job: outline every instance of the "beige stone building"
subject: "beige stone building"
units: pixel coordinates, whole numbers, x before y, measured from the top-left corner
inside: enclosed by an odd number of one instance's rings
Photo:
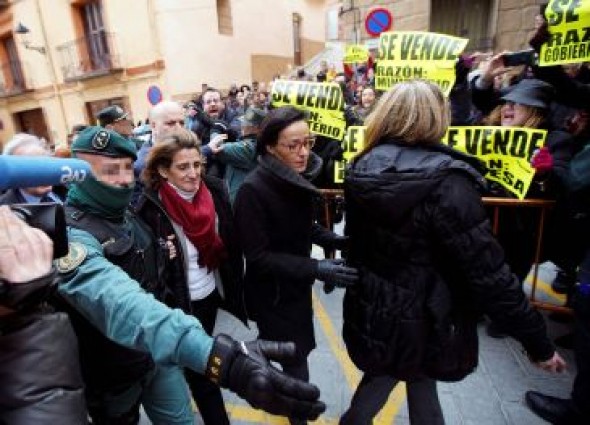
[[[249,83],[254,80],[267,81],[274,75],[287,72],[294,67],[304,63],[324,48],[326,25],[324,0],[0,0],[0,144],[19,131],[31,132],[58,144],[63,143],[72,125],[93,123],[97,111],[110,104],[118,104],[132,113],[134,121],[145,119],[151,106],[147,93],[154,102],[160,92],[164,99],[185,100],[201,90],[202,82],[225,90],[232,82]]]
[[[372,9],[382,7],[390,11],[392,18],[392,30],[415,30],[439,32],[470,38],[469,50],[491,50],[495,51],[523,49],[527,47],[527,41],[532,33],[535,14],[539,14],[539,5],[547,0],[538,0],[346,0],[338,2],[333,0],[328,4],[328,41],[336,39],[348,42],[354,41],[371,43],[371,36],[365,31],[365,18]]]

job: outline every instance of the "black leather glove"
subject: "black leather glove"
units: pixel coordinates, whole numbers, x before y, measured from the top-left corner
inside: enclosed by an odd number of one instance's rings
[[[280,362],[290,361],[295,357],[295,343],[291,343],[257,340],[245,343],[236,341],[224,334],[220,334],[215,338],[212,350],[207,365],[206,376],[221,386],[229,389],[247,401],[255,408],[261,409],[269,413],[304,420],[314,420],[326,410],[326,405],[319,400],[320,392],[316,386],[291,377],[280,371],[270,364],[269,360]]]
[[[324,259],[320,261],[319,259],[316,274],[316,278],[320,280],[338,287],[348,287],[353,285],[359,280],[358,271],[356,268],[349,267],[344,265],[344,259]]]

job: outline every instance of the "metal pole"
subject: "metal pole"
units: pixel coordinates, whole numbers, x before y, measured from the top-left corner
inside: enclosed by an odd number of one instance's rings
[[[46,49],[47,60],[50,70],[50,76],[54,94],[58,101],[62,118],[62,121],[65,127],[66,135],[69,129],[63,99],[60,92],[57,79],[57,75],[55,69],[53,57],[51,51],[43,17],[41,11],[39,0],[36,0],[36,5],[38,16],[40,22],[42,35]],[[66,139],[61,140],[58,136],[58,140],[55,140],[57,147],[57,141],[61,144],[67,143]]]

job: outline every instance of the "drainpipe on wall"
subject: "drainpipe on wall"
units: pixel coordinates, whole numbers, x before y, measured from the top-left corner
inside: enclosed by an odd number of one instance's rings
[[[59,87],[51,48],[49,42],[45,25],[40,6],[39,0],[36,0],[36,7],[40,23],[43,40],[45,45],[47,46],[46,51],[47,59],[50,70],[50,75],[52,86],[53,86],[54,96],[57,97],[60,108],[62,119],[65,129],[67,135],[69,128],[65,108]],[[53,134],[54,142],[61,144],[67,144],[66,136],[62,139]]]

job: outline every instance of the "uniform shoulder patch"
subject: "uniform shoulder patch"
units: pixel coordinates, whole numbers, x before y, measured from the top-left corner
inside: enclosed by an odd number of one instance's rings
[[[85,259],[87,255],[87,251],[86,247],[82,244],[77,242],[69,242],[69,250],[67,255],[58,259],[57,262],[56,267],[59,273],[67,273],[77,268]]]

